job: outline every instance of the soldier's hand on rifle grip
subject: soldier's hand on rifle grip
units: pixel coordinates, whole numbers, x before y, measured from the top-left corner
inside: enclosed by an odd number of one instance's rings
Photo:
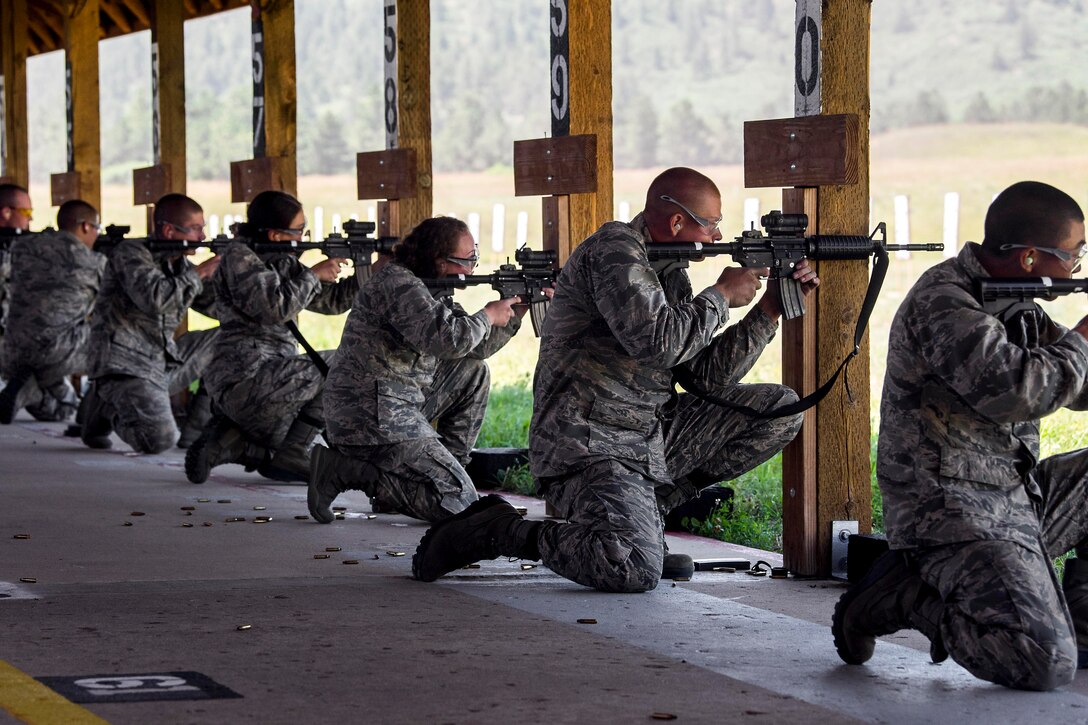
[[[344,258],[328,258],[314,265],[309,269],[316,275],[321,282],[331,283],[337,280],[343,267],[348,260]]]
[[[196,266],[196,271],[198,275],[202,280],[206,280],[210,279],[218,268],[221,258],[220,256],[216,255]]]
[[[488,317],[493,327],[505,327],[515,314],[514,305],[519,302],[519,298],[515,297],[493,301],[484,306],[484,310]]]
[[[530,304],[522,298],[516,298],[513,308],[515,313],[519,318],[523,318],[526,313],[530,308]],[[554,287],[544,287],[539,291],[546,297],[548,302],[550,302],[554,295]]]
[[[754,298],[757,290],[762,287],[761,278],[769,275],[769,269],[765,267],[759,268],[727,267],[722,272],[714,286],[726,297],[731,308],[741,307],[750,303]]]

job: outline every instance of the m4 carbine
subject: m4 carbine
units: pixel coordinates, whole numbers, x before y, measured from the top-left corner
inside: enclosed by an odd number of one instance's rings
[[[554,286],[557,274],[557,254],[553,251],[537,251],[522,247],[515,252],[516,265],[509,263],[500,265],[498,270],[489,274],[475,275],[458,275],[434,279],[422,279],[423,283],[438,295],[451,294],[453,290],[489,283],[499,294],[501,299],[518,297],[523,304],[528,304],[535,336],[540,336],[549,301],[543,289]]]
[[[376,227],[374,223],[349,220],[343,224],[343,233],[333,233],[320,241],[269,241],[219,235],[212,239],[194,241],[181,239],[169,240],[153,238],[140,239],[152,253],[168,255],[181,254],[189,250],[207,249],[216,254],[222,253],[229,244],[237,242],[243,243],[259,254],[284,253],[300,253],[310,250],[318,250],[330,258],[350,258],[355,266],[355,275],[361,275],[360,282],[369,279],[374,254],[390,253],[398,237],[370,237]],[[125,240],[130,227],[109,225],[95,243],[95,250],[108,254],[116,245]]]
[[[1044,277],[1019,277],[1015,278],[975,278],[974,285],[976,298],[983,304],[1005,300],[1013,300],[1023,302],[1037,298],[1052,299],[1057,297],[1080,292],[1088,292],[1088,279],[1067,279]]]
[[[741,267],[769,268],[771,278],[778,279],[783,315],[788,320],[804,315],[805,310],[800,284],[790,276],[802,259],[823,260],[862,260],[873,256],[876,260],[875,274],[887,267],[887,251],[942,251],[945,245],[939,243],[895,245],[886,244],[886,225],[881,221],[870,236],[832,235],[803,236],[809,222],[806,214],[786,214],[776,210],[763,216],[760,222],[766,233],[756,229],[746,230],[732,242],[705,244],[694,242],[651,243],[647,245],[649,260],[659,275],[678,267],[687,267],[690,262],[717,255],[730,255]]]

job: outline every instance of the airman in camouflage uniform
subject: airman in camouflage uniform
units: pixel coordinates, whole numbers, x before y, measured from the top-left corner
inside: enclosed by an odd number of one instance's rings
[[[74,414],[78,401],[67,376],[85,371],[90,330],[89,316],[99,287],[106,258],[90,250],[99,230],[98,212],[89,203],[70,199],[58,211],[58,231],[17,237],[12,249],[11,307],[4,336],[0,345],[0,372],[9,383],[0,394],[0,423],[9,424],[18,410],[24,407],[38,420],[55,421],[67,419]]]
[[[472,236],[462,221],[442,217],[423,221],[398,247],[397,260],[385,264],[361,290],[349,315],[335,363],[330,371],[324,402],[331,449],[314,448],[310,490],[310,510],[315,519],[327,523],[334,519],[329,507],[339,492],[349,489],[364,490],[383,505],[411,517],[436,522],[460,512],[479,497],[465,469],[483,421],[489,393],[489,370],[484,360],[504,346],[520,327],[520,317],[510,309],[513,300],[495,301],[471,316],[447,294],[436,298],[419,277],[470,274],[476,261]],[[436,248],[435,270],[415,274],[407,248],[420,249]]]
[[[165,257],[153,254],[142,239],[129,239],[118,244],[110,254],[94,313],[91,348],[90,375],[93,381],[82,433],[84,443],[95,448],[108,447],[111,429],[137,452],[158,453],[172,447],[179,437],[169,397],[186,389],[207,368],[217,330],[190,331],[175,339],[175,330],[184,319],[190,306],[212,316],[212,302],[203,285],[220,263],[217,256],[195,266],[184,256]],[[203,210],[192,200],[177,193],[159,200],[154,211],[157,234],[163,238],[204,239]]]
[[[11,273],[11,249],[14,238],[28,231],[32,217],[31,200],[27,190],[23,187],[15,184],[0,184],[0,229],[3,233],[0,237],[0,339],[3,335],[9,306]]]
[[[880,558],[866,577],[844,594],[836,608],[833,629],[838,652],[847,663],[859,664],[871,657],[875,636],[906,628],[919,629],[930,638],[935,661],[950,655],[976,676],[1015,689],[1048,690],[1071,682],[1078,664],[1078,649],[1088,649],[1088,571],[1079,558],[1067,560],[1064,582],[1059,582],[1050,561],[1072,549],[1085,557],[1088,532],[1088,448],[1039,460],[1039,419],[1062,408],[1088,410],[1088,317],[1070,331],[1052,320],[1037,304],[981,304],[972,292],[975,277],[1070,277],[1085,249],[1084,216],[1074,200],[1052,186],[1023,181],[1001,192],[987,212],[984,244],[967,244],[957,257],[929,269],[914,286],[893,319],[882,402],[877,471],[891,551]]]
[[[214,360],[205,377],[214,407],[226,417],[194,444],[186,458],[186,474],[192,482],[203,482],[213,466],[233,461],[257,468],[264,475],[273,479],[306,481],[309,470],[309,450],[316,435],[325,427],[320,400],[325,378],[308,354],[298,354],[298,343],[290,329],[303,309],[330,315],[346,313],[359,286],[355,275],[336,282],[345,259],[327,259],[307,268],[285,244],[285,252],[259,255],[241,241],[228,246],[215,281],[220,329]],[[265,234],[270,241],[300,240],[304,232],[305,219],[300,202],[284,192],[263,192],[250,204],[248,224],[239,231],[252,239]],[[254,222],[254,218],[279,203],[289,208],[287,219],[276,222]],[[321,357],[331,362],[334,352],[324,350]]]
[[[661,576],[665,552],[662,515],[710,484],[737,476],[775,454],[798,433],[800,414],[761,422],[688,394],[675,394],[674,371],[683,367],[708,393],[764,410],[796,401],[795,392],[783,386],[739,384],[775,333],[781,312],[776,294],[766,294],[740,322],[721,333],[730,309],[751,302],[767,269],[725,268],[716,284],[693,296],[687,273],[680,268],[660,275],[648,262],[647,245],[662,241],[712,242],[720,240],[720,193],[708,178],[690,169],[676,168],[664,172],[650,185],[645,211],[628,224],[611,221],[578,246],[562,269],[545,323],[534,385],[534,413],[530,433],[530,466],[546,498],[569,522],[523,522],[500,497],[487,496],[462,514],[432,528],[423,539],[412,564],[415,577],[427,581],[474,560],[503,554],[542,559],[545,565],[573,581],[605,591],[638,592],[653,589]],[[805,262],[794,275],[808,292],[819,282]]]

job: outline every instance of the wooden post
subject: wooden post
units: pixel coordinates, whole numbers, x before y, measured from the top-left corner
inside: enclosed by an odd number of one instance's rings
[[[281,190],[297,196],[297,94],[295,36],[295,0],[261,0],[264,40],[264,73],[265,155],[281,159],[280,168]]]
[[[99,69],[98,46],[100,34],[100,0],[69,0],[65,17],[66,56],[69,108],[69,148],[68,171],[76,174],[75,194],[101,211],[101,154],[99,96]],[[54,195],[54,203],[61,198]],[[66,186],[70,193],[72,186]]]
[[[870,0],[832,0],[824,5],[821,42],[822,112],[828,114],[846,113],[857,115],[859,132],[850,153],[856,158],[857,184],[831,185],[820,189],[818,200],[819,234],[870,234],[868,198],[870,157],[869,128]],[[831,521],[857,519],[860,533],[871,532],[870,401],[869,336],[867,332],[849,372],[850,389],[841,385],[817,410],[817,423],[821,444],[817,456],[820,562],[830,568]],[[849,261],[821,266],[820,273],[824,288],[835,293],[822,295],[816,331],[820,341],[818,373],[823,380],[835,370],[845,351],[851,349],[855,324],[868,286],[869,261]]]
[[[869,234],[869,72],[870,0],[797,0],[795,100],[796,129],[813,129],[836,114],[848,114],[854,121],[842,130],[844,164],[840,178],[812,172],[816,166],[825,171],[839,159],[821,155],[834,143],[808,144],[797,165],[809,165],[794,181],[775,179],[779,183],[807,187],[784,190],[783,210],[809,214],[809,233],[863,235]],[[784,564],[798,575],[830,575],[832,521],[857,520],[860,532],[871,532],[869,335],[849,369],[849,388],[843,381],[815,410],[807,412],[802,432],[783,453]],[[843,261],[818,264],[822,286],[806,317],[783,325],[783,380],[803,396],[829,377],[852,347],[854,329],[868,282],[868,261]],[[800,124],[802,116],[812,116],[810,124]],[[746,127],[746,176],[748,161],[748,131]],[[778,143],[778,151],[792,142]]]
[[[26,67],[28,40],[27,0],[0,0],[0,71],[3,81],[3,87],[0,91],[0,102],[3,112],[1,117],[3,141],[2,157],[3,167],[0,174],[21,186],[28,187],[29,183]]]
[[[154,164],[167,166],[168,192],[185,193],[187,186],[186,127],[184,36],[184,6],[172,0],[155,0],[152,30],[153,57],[157,60],[153,69],[157,103],[153,109],[155,125],[154,133]]]
[[[401,197],[399,204],[399,225],[402,231],[410,230],[421,221],[433,215],[433,173],[430,102],[430,0],[396,0],[396,45],[397,79],[396,83],[398,147],[415,151],[416,187],[414,196]]]
[[[613,217],[612,71],[611,0],[552,0],[550,18],[552,38],[552,136],[590,134],[596,136],[596,189],[590,193],[572,194],[569,204],[569,235],[566,249],[560,249],[560,258],[565,259],[574,247]]]

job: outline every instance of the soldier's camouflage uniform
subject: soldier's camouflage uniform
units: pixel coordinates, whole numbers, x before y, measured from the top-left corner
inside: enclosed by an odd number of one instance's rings
[[[346,313],[359,286],[354,275],[334,283],[324,283],[292,253],[257,254],[244,243],[233,243],[224,250],[215,281],[220,332],[213,361],[205,376],[215,406],[240,427],[247,437],[270,449],[279,446],[302,409],[319,423],[321,413],[320,396],[324,383],[323,375],[306,354],[298,354],[298,343],[285,323],[297,321],[298,313],[304,309],[323,314]],[[334,357],[332,352],[321,352],[328,362]]]
[[[214,316],[211,300],[193,264],[183,257],[172,261],[152,254],[142,240],[125,240],[111,251],[93,316],[90,374],[104,414],[118,435],[137,452],[158,453],[175,445],[179,435],[169,399],[202,375],[212,355],[212,347],[217,330],[190,331],[175,339],[175,331],[190,307]]]
[[[391,261],[375,274],[358,295],[346,324],[337,357],[330,371],[324,401],[329,443],[344,454],[366,462],[374,479],[377,500],[411,517],[437,522],[461,511],[479,497],[465,469],[482,423],[489,394],[489,370],[484,360],[503,347],[520,328],[520,319],[515,316],[504,328],[493,327],[483,309],[471,316],[448,295],[436,298],[409,269]]]
[[[674,390],[673,368],[684,367],[711,394],[763,410],[794,402],[797,395],[784,385],[739,384],[776,332],[777,324],[755,306],[741,321],[715,336],[728,319],[728,301],[713,287],[694,296],[686,272],[678,268],[659,277],[647,260],[646,246],[650,238],[640,215],[629,224],[609,222],[580,245],[562,269],[545,323],[534,383],[534,412],[530,432],[530,467],[548,501],[570,522],[543,528],[539,548],[544,564],[577,583],[608,591],[632,592],[653,589],[661,576],[664,547],[662,515],[713,483],[734,478],[775,454],[796,435],[801,423],[800,414],[763,422]]]
[[[18,237],[12,237],[0,236],[0,341],[5,333],[7,315],[9,307],[11,272],[11,246]]]
[[[39,420],[63,420],[74,414],[78,401],[67,376],[86,371],[90,328],[89,316],[98,292],[106,260],[103,256],[90,250],[72,233],[61,231],[17,237],[11,251],[12,263],[11,305],[0,350],[0,373],[5,379],[26,378],[24,385],[35,385],[40,391],[39,399],[27,405],[28,411]]]
[[[976,258],[977,244],[968,244],[957,257],[929,269],[907,295],[892,324],[882,402],[877,470],[888,537],[893,549],[907,549],[923,580],[938,590],[945,604],[940,626],[945,647],[955,660],[980,678],[1016,688],[1047,689],[1071,682],[1077,665],[1077,644],[1088,648],[1088,573],[1077,559],[1068,561],[1064,597],[1050,559],[1076,547],[1081,554],[1088,528],[1088,448],[1039,460],[1039,419],[1063,407],[1088,410],[1088,341],[1051,320],[1038,305],[1018,303],[1022,314],[984,309],[972,294],[972,279],[989,276]]]

